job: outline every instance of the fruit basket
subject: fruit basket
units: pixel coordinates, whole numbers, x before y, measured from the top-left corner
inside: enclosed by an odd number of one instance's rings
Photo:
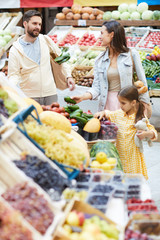
[[[26,109],[20,112],[13,120],[14,121],[18,124],[22,124],[22,127],[21,127],[18,125],[17,127],[32,143],[44,153],[45,153],[44,149],[35,141],[29,136],[26,129],[24,124],[24,120],[30,115],[33,119],[37,121],[38,124],[42,125],[41,121],[40,120],[39,116],[34,106],[32,105]],[[52,161],[67,175],[69,179],[72,179],[76,177],[80,171],[80,169],[67,165],[63,164],[60,163],[55,160]],[[37,114],[37,119],[32,113],[33,109],[34,110],[35,110]]]
[[[115,123],[113,123],[108,120],[101,120],[101,128],[98,135],[98,138],[102,140],[115,140],[117,136],[118,127],[117,127]]]

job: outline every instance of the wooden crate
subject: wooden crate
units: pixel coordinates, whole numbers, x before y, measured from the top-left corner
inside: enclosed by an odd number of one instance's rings
[[[4,147],[1,145],[5,143],[1,143],[0,148],[0,154],[1,158],[0,159],[0,181],[2,182],[1,187],[1,194],[7,190],[5,189],[7,189],[14,186],[14,185],[19,183],[26,182],[32,187],[36,188],[39,194],[43,196],[48,203],[49,206],[54,215],[54,219],[50,226],[48,228],[45,234],[43,235],[40,233],[35,229],[34,230],[36,233],[38,237],[36,240],[42,239],[47,240],[52,240],[52,235],[56,228],[58,223],[61,218],[62,214],[59,208],[58,209],[51,200],[44,190],[31,179],[25,175],[22,171],[17,168],[13,162],[12,163],[6,154],[5,155]],[[10,154],[11,157],[13,153],[13,150]],[[11,140],[10,143],[8,144],[11,144]],[[24,144],[24,143],[25,142],[21,143]]]

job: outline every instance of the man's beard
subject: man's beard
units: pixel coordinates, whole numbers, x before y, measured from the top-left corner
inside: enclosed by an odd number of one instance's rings
[[[37,33],[34,33],[35,29],[33,30],[27,29],[27,33],[32,37],[34,38],[38,37],[40,32],[39,31],[38,29],[36,32]]]

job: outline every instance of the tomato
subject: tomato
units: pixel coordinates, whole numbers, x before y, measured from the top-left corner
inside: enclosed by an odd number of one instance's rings
[[[77,120],[73,118],[71,118],[70,121],[72,123],[77,123]]]
[[[60,106],[58,102],[54,102],[51,104],[51,108],[55,107],[59,107]]]
[[[66,117],[64,112],[60,112],[61,115],[65,117]]]
[[[69,118],[69,116],[70,116],[68,112],[63,113],[65,114],[65,117]]]
[[[64,107],[59,107],[61,113],[64,113],[65,111]]]
[[[60,113],[60,109],[57,107],[53,107],[51,110],[55,112]]]

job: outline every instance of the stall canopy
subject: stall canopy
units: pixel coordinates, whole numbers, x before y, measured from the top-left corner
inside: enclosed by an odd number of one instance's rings
[[[79,4],[83,6],[116,6],[124,2],[130,4],[130,3],[134,3],[139,4],[140,2],[144,2],[144,0],[114,0],[100,0],[102,1],[94,0],[52,0],[11,0],[3,1],[5,0],[0,0],[0,7],[1,9],[18,8],[32,8],[51,7],[63,7],[68,6],[68,7],[75,3]],[[145,0],[149,5],[160,5],[160,1],[158,0]]]

